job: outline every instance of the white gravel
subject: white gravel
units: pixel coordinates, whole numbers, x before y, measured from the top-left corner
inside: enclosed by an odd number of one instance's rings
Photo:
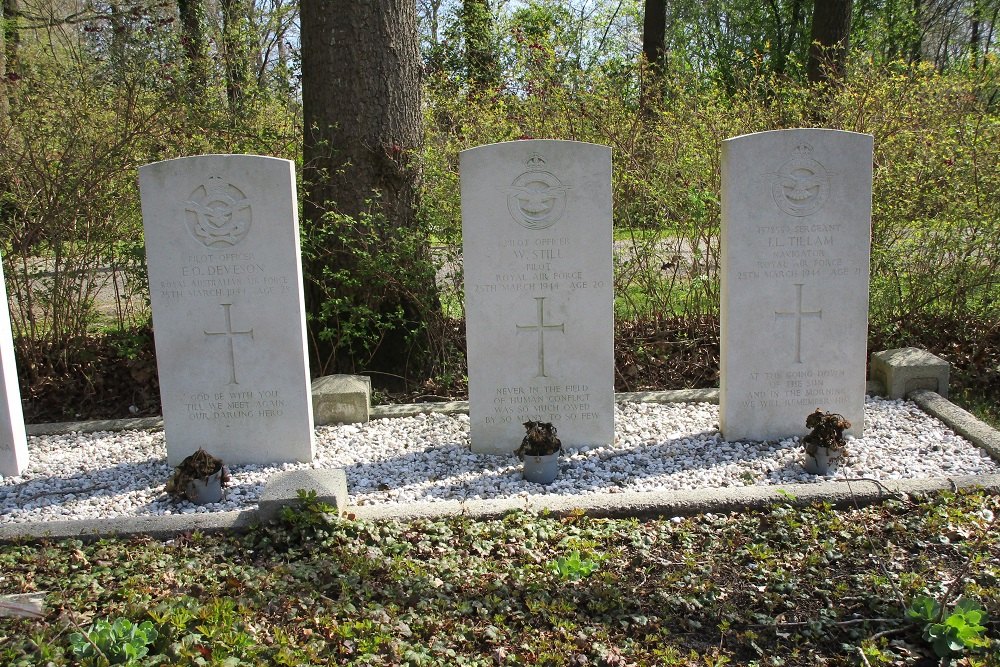
[[[0,523],[202,512],[254,508],[269,474],[297,468],[345,468],[351,504],[405,503],[415,501],[482,499],[550,494],[582,496],[586,493],[692,489],[733,486],[809,483],[826,479],[804,473],[798,438],[765,442],[725,442],[718,431],[718,406],[705,403],[627,403],[616,406],[616,443],[588,450],[564,449],[560,478],[548,487],[522,481],[516,457],[472,454],[469,447],[469,416],[428,414],[412,417],[375,420],[367,424],[317,427],[317,457],[311,464],[231,466],[232,479],[224,502],[203,506],[171,501],[162,488],[173,470],[167,465],[163,432],[131,431],[29,437],[30,466],[21,477],[5,478],[0,485]],[[893,479],[1000,473],[1000,466],[986,454],[908,401],[866,399],[865,436],[849,442],[849,457],[833,477]]]

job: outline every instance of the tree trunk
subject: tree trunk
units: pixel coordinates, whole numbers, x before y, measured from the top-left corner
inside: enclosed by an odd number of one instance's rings
[[[772,10],[775,17],[775,32],[777,39],[774,50],[773,72],[781,77],[785,74],[789,57],[799,36],[799,30],[804,28],[803,21],[803,5],[802,0],[793,0],[790,13],[790,17],[786,34],[782,27],[779,3],[775,0],[772,3]]]
[[[811,40],[807,65],[807,78],[812,83],[828,83],[841,80],[845,77],[851,20],[852,0],[817,0],[814,5]]]
[[[646,0],[644,7],[642,41],[643,54],[647,64],[653,72],[659,74],[663,72],[665,66],[666,52],[665,44],[666,20],[666,0]]]
[[[205,9],[204,0],[177,0],[181,29],[181,39],[186,59],[187,81],[187,89],[192,100],[196,102],[202,99],[205,93],[209,76],[207,39],[205,32]]]
[[[463,0],[459,18],[462,24],[465,47],[465,58],[468,77],[471,87],[478,90],[485,90],[498,85],[499,79],[499,62],[494,43],[494,21],[488,0]]]
[[[980,49],[981,35],[982,10],[979,2],[973,2],[971,18],[971,31],[969,43],[970,66],[974,69],[978,67],[978,61]]]
[[[7,12],[4,4],[0,4],[0,23],[3,27],[0,31],[0,132],[6,127],[9,121],[10,110],[8,92],[7,87],[9,84],[7,80],[6,25],[5,20],[7,16]]]
[[[20,34],[18,24],[20,12],[20,0],[2,0],[2,16],[4,20],[1,40],[3,47],[7,70],[12,71],[16,70],[16,65],[20,41]]]
[[[923,5],[922,0],[913,0],[913,21],[916,27],[914,38],[909,50],[909,56],[910,63],[919,63],[922,59],[922,39],[924,31],[923,24]]]
[[[414,0],[301,0],[302,95],[304,118],[304,208],[306,293],[315,372],[364,370],[405,376],[417,336],[436,293],[432,271],[428,272],[426,236],[421,236],[416,219],[418,172],[414,154],[422,143],[420,96],[420,63]]]
[[[646,67],[645,74],[641,83],[641,96],[643,109],[648,109],[648,104],[662,94],[666,64],[666,0],[645,0],[643,17],[642,48]]]
[[[223,27],[222,37],[224,62],[226,74],[226,89],[228,103],[231,115],[235,119],[243,114],[253,78],[253,52],[251,48],[250,15],[252,4],[247,0],[221,0]]]

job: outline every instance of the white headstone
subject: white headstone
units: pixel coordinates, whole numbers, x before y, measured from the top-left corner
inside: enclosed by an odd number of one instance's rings
[[[725,439],[775,439],[808,433],[805,418],[816,409],[843,414],[852,424],[854,435],[862,432],[865,389],[871,212],[873,139],[871,135],[823,129],[792,129],[745,135],[722,142],[721,427]]]
[[[28,457],[26,436],[17,375],[8,301],[4,277],[0,268],[0,295],[2,306],[0,310],[0,372],[2,376],[3,390],[0,396],[0,476],[17,476],[28,466]]]
[[[157,162],[140,168],[140,182],[153,321],[168,459],[173,466],[200,447],[229,464],[312,460],[314,451],[312,414],[304,316],[301,263],[293,162],[284,159],[239,155],[208,155]]]
[[[516,450],[526,432],[521,423],[530,420],[553,423],[564,446],[596,446],[614,440],[614,387],[611,156],[609,147],[569,141],[531,140],[487,145],[463,151],[460,157],[471,433],[472,451],[501,453]]]

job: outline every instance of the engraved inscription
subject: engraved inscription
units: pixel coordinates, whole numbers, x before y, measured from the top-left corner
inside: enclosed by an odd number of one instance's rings
[[[760,408],[807,407],[811,405],[832,403],[837,404],[848,400],[848,390],[843,384],[847,374],[843,369],[809,369],[785,370],[778,369],[750,372],[747,377],[752,388],[741,395],[743,408],[752,409]]]
[[[535,377],[547,377],[545,370],[544,347],[544,335],[546,331],[557,331],[561,333],[565,333],[564,324],[545,324],[544,315],[544,302],[546,297],[535,297],[537,308],[537,324],[533,325],[516,325],[517,332],[528,331],[537,331],[538,335],[538,369]]]
[[[780,311],[775,311],[775,320],[791,318],[795,318],[795,363],[802,363],[801,355],[802,323],[802,318],[815,318],[822,319],[822,310],[814,311],[803,311],[802,300],[803,284],[795,284],[796,290],[796,309],[794,312]]]
[[[600,418],[600,413],[594,405],[595,395],[587,384],[559,384],[539,386],[500,386],[496,388],[493,400],[493,413],[483,417],[484,424],[500,424],[520,423],[527,419],[538,421],[573,423],[579,421],[593,421]]]
[[[527,229],[538,230],[549,228],[562,218],[566,207],[566,193],[572,186],[564,184],[552,173],[544,169],[545,163],[544,159],[539,153],[533,153],[526,162],[527,171],[518,176],[509,187],[501,188],[507,195],[508,210],[515,221]]]
[[[184,203],[186,225],[193,237],[206,247],[211,248],[223,249],[235,246],[243,240],[249,231],[252,221],[252,212],[251,203],[241,190],[217,176],[212,176],[202,185],[195,189]]]
[[[250,390],[242,389],[225,392],[197,392],[190,395],[184,403],[190,421],[235,421],[259,419],[267,420],[282,417],[286,403],[279,389]]]
[[[223,303],[219,305],[224,308],[225,327],[225,331],[204,331],[205,336],[226,336],[228,344],[228,351],[231,375],[228,384],[232,385],[239,384],[236,378],[236,368],[234,346],[234,336],[241,335],[249,335],[253,340],[253,328],[245,331],[237,331],[233,329],[231,315],[231,303]]]
[[[809,216],[822,208],[829,194],[830,182],[827,170],[818,162],[810,157],[813,148],[804,144],[795,149],[794,156],[780,167],[772,183],[771,191],[773,199],[778,208],[790,215],[798,217]]]

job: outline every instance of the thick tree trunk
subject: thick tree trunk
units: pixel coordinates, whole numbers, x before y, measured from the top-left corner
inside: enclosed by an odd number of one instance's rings
[[[302,91],[305,129],[304,146],[304,226],[309,250],[304,267],[307,274],[307,303],[313,347],[314,370],[354,371],[358,368],[403,376],[430,296],[434,294],[433,274],[408,280],[426,266],[426,241],[415,231],[418,177],[414,153],[422,143],[420,99],[420,67],[414,0],[301,0]]]
[[[843,79],[846,74],[846,66],[851,22],[852,0],[816,0],[814,7],[810,48],[807,66],[807,78],[812,83],[825,83]]]
[[[205,7],[204,0],[177,0],[181,29],[181,39],[186,59],[187,81],[187,88],[192,100],[200,100],[205,92],[209,76],[207,39],[205,32]]]
[[[251,61],[254,56],[251,46],[252,36],[249,29],[252,4],[247,0],[221,0],[221,6],[223,22],[223,52],[226,75],[226,90],[230,112],[234,119],[242,115],[246,101],[251,92],[250,88],[254,69]]]

